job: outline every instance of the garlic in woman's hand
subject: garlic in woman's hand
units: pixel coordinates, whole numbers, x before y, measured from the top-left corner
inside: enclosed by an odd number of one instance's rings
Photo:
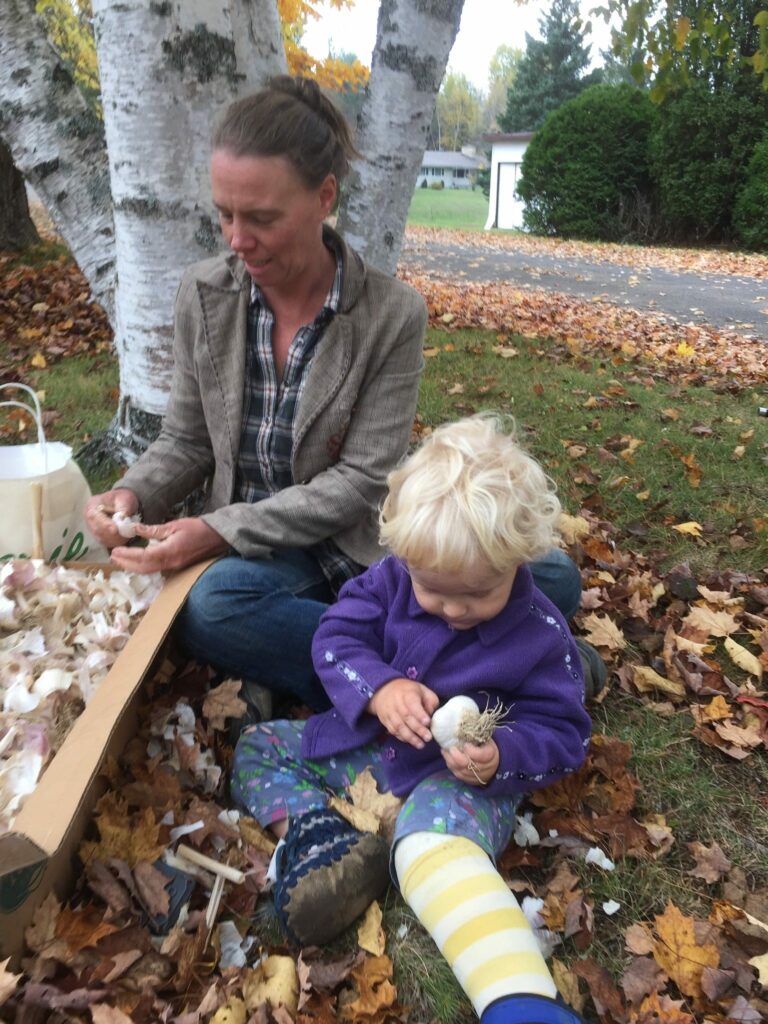
[[[126,539],[133,539],[136,535],[136,525],[141,522],[141,515],[128,515],[119,511],[112,514],[112,520],[120,536]]]
[[[466,743],[481,745],[489,742],[498,723],[504,713],[504,709],[500,705],[493,709],[487,709],[481,713],[477,703],[471,698],[463,695],[452,698],[434,712],[430,725],[432,736],[443,750],[462,746]]]

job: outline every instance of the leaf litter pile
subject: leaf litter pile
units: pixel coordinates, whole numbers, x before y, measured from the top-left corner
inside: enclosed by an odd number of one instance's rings
[[[374,903],[357,931],[354,949],[296,951],[262,930],[271,913],[267,870],[275,842],[255,822],[231,809],[226,782],[231,759],[225,724],[242,713],[238,680],[212,686],[209,672],[167,661],[153,681],[140,730],[119,761],[106,767],[110,786],[78,851],[83,870],[73,898],[63,906],[49,894],[26,933],[27,953],[18,976],[6,968],[0,976],[0,996],[12,1021],[50,1020],[95,1022],[209,1022],[377,1022],[417,1020],[399,1002],[381,909]],[[690,878],[701,880],[709,914],[691,917],[672,902],[649,920],[624,915],[624,973],[614,978],[589,952],[607,919],[624,911],[620,900],[596,903],[588,881],[612,871],[623,860],[650,863],[667,857],[677,841],[663,813],[641,814],[636,807],[640,786],[630,771],[631,746],[617,738],[595,735],[586,764],[577,774],[531,796],[500,867],[537,929],[563,995],[589,1019],[629,1024],[759,1021],[768,1019],[768,890],[753,887],[716,844],[689,843]],[[761,685],[768,663],[768,577],[730,571],[696,580],[684,564],[659,577],[649,563],[616,547],[611,526],[586,511],[563,519],[563,536],[582,569],[585,597],[577,628],[601,652],[611,668],[611,684],[666,717],[690,712],[692,737],[730,759],[764,757],[768,746],[768,697]],[[397,812],[397,801],[378,793],[370,775],[359,776],[344,810],[357,827],[388,832]],[[220,905],[211,900],[216,874],[179,854],[185,847],[233,870],[239,882],[227,882]],[[186,880],[181,896],[174,889],[171,869]]]
[[[120,759],[104,768],[109,785],[81,845],[77,889],[64,905],[49,894],[25,934],[26,950],[20,966],[0,965],[0,1018],[19,1024],[40,1022],[234,1024],[424,1021],[399,999],[391,956],[403,947],[403,925],[390,935],[377,903],[339,947],[297,951],[282,942],[272,920],[267,873],[274,842],[256,823],[232,810],[226,783],[232,757],[226,722],[243,711],[237,680],[214,685],[208,672],[169,659],[152,682],[140,729]],[[662,807],[641,811],[643,792],[631,769],[632,746],[614,737],[596,735],[583,770],[534,796],[521,810],[514,838],[499,866],[536,928],[563,996],[589,1020],[620,1024],[723,1024],[768,1021],[768,893],[765,874],[746,876],[715,843],[685,843],[686,886],[695,887],[701,912],[685,911],[672,900],[646,916],[633,913],[631,897],[603,900],[592,893],[623,864],[662,864],[679,845]],[[767,757],[768,697],[762,682],[768,663],[768,575],[728,571],[697,579],[686,564],[660,575],[652,562],[620,548],[613,525],[586,509],[563,520],[563,539],[581,568],[586,596],[576,626],[610,665],[609,687],[662,718],[690,721],[690,738],[727,762]],[[447,329],[473,327],[558,339],[573,351],[598,350],[621,360],[638,360],[667,377],[717,388],[764,383],[768,375],[763,348],[728,332],[676,324],[602,303],[496,285],[455,285],[410,275],[427,299],[432,324]],[[341,808],[357,827],[387,832],[398,808],[363,774]],[[16,369],[45,362],[48,332],[17,334],[11,361]],[[609,928],[622,935],[621,970],[608,971],[600,962],[600,935]],[[57,358],[68,319],[38,308],[34,316],[54,318],[52,358]],[[214,863],[232,872],[219,902]],[[750,263],[710,269],[761,276]],[[696,522],[678,525],[696,537]],[[28,316],[18,305],[16,327]]]

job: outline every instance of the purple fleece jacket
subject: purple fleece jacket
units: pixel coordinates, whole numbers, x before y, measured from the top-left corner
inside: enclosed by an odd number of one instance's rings
[[[335,708],[309,718],[304,730],[301,752],[305,759],[327,758],[379,740],[383,745],[387,776],[391,791],[399,796],[410,792],[418,782],[446,768],[436,741],[432,740],[421,751],[391,736],[366,707],[375,690],[398,676],[417,680],[435,692],[443,702],[459,694],[474,696],[481,709],[501,701],[507,713],[493,735],[501,756],[496,775],[482,791],[490,795],[507,795],[542,787],[580,768],[589,743],[591,720],[584,708],[584,687],[580,658],[563,616],[534,585],[529,568],[519,567],[508,604],[495,618],[465,631],[454,630],[442,620],[423,611],[414,597],[407,568],[391,555],[342,587],[338,600],[322,617],[313,642],[313,664]]]

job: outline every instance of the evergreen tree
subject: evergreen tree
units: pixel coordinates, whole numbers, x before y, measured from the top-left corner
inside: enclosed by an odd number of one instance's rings
[[[538,40],[526,34],[526,49],[520,62],[515,79],[508,92],[506,113],[498,118],[502,130],[509,132],[534,130],[542,124],[546,115],[577,95],[585,88],[602,81],[599,69],[586,74],[590,61],[590,46],[585,44],[585,32],[580,22],[577,0],[552,0],[550,10],[539,19],[539,28],[542,39]]]

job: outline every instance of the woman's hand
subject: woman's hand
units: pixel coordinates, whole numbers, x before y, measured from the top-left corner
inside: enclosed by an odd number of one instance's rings
[[[389,681],[376,692],[369,702],[367,710],[378,718],[390,734],[418,749],[422,749],[432,738],[429,728],[432,714],[439,704],[439,697],[425,685],[412,680],[401,677]]]
[[[169,571],[182,568],[208,557],[223,553],[229,546],[224,538],[199,518],[183,518],[163,524],[156,525],[136,524],[136,536],[157,542],[144,547],[132,546],[115,547],[111,554],[112,561],[124,570],[142,573]]]
[[[107,492],[91,497],[87,502],[84,509],[84,516],[90,530],[96,539],[110,549],[122,544],[124,540],[114,523],[112,517],[117,511],[127,517],[134,515],[138,512],[139,504],[137,496],[130,490],[126,488],[115,488]]]
[[[448,768],[459,780],[471,785],[486,785],[494,776],[498,768],[500,757],[498,747],[494,740],[490,740],[486,743],[481,745],[466,743],[459,747],[454,747],[442,751],[443,757]]]

